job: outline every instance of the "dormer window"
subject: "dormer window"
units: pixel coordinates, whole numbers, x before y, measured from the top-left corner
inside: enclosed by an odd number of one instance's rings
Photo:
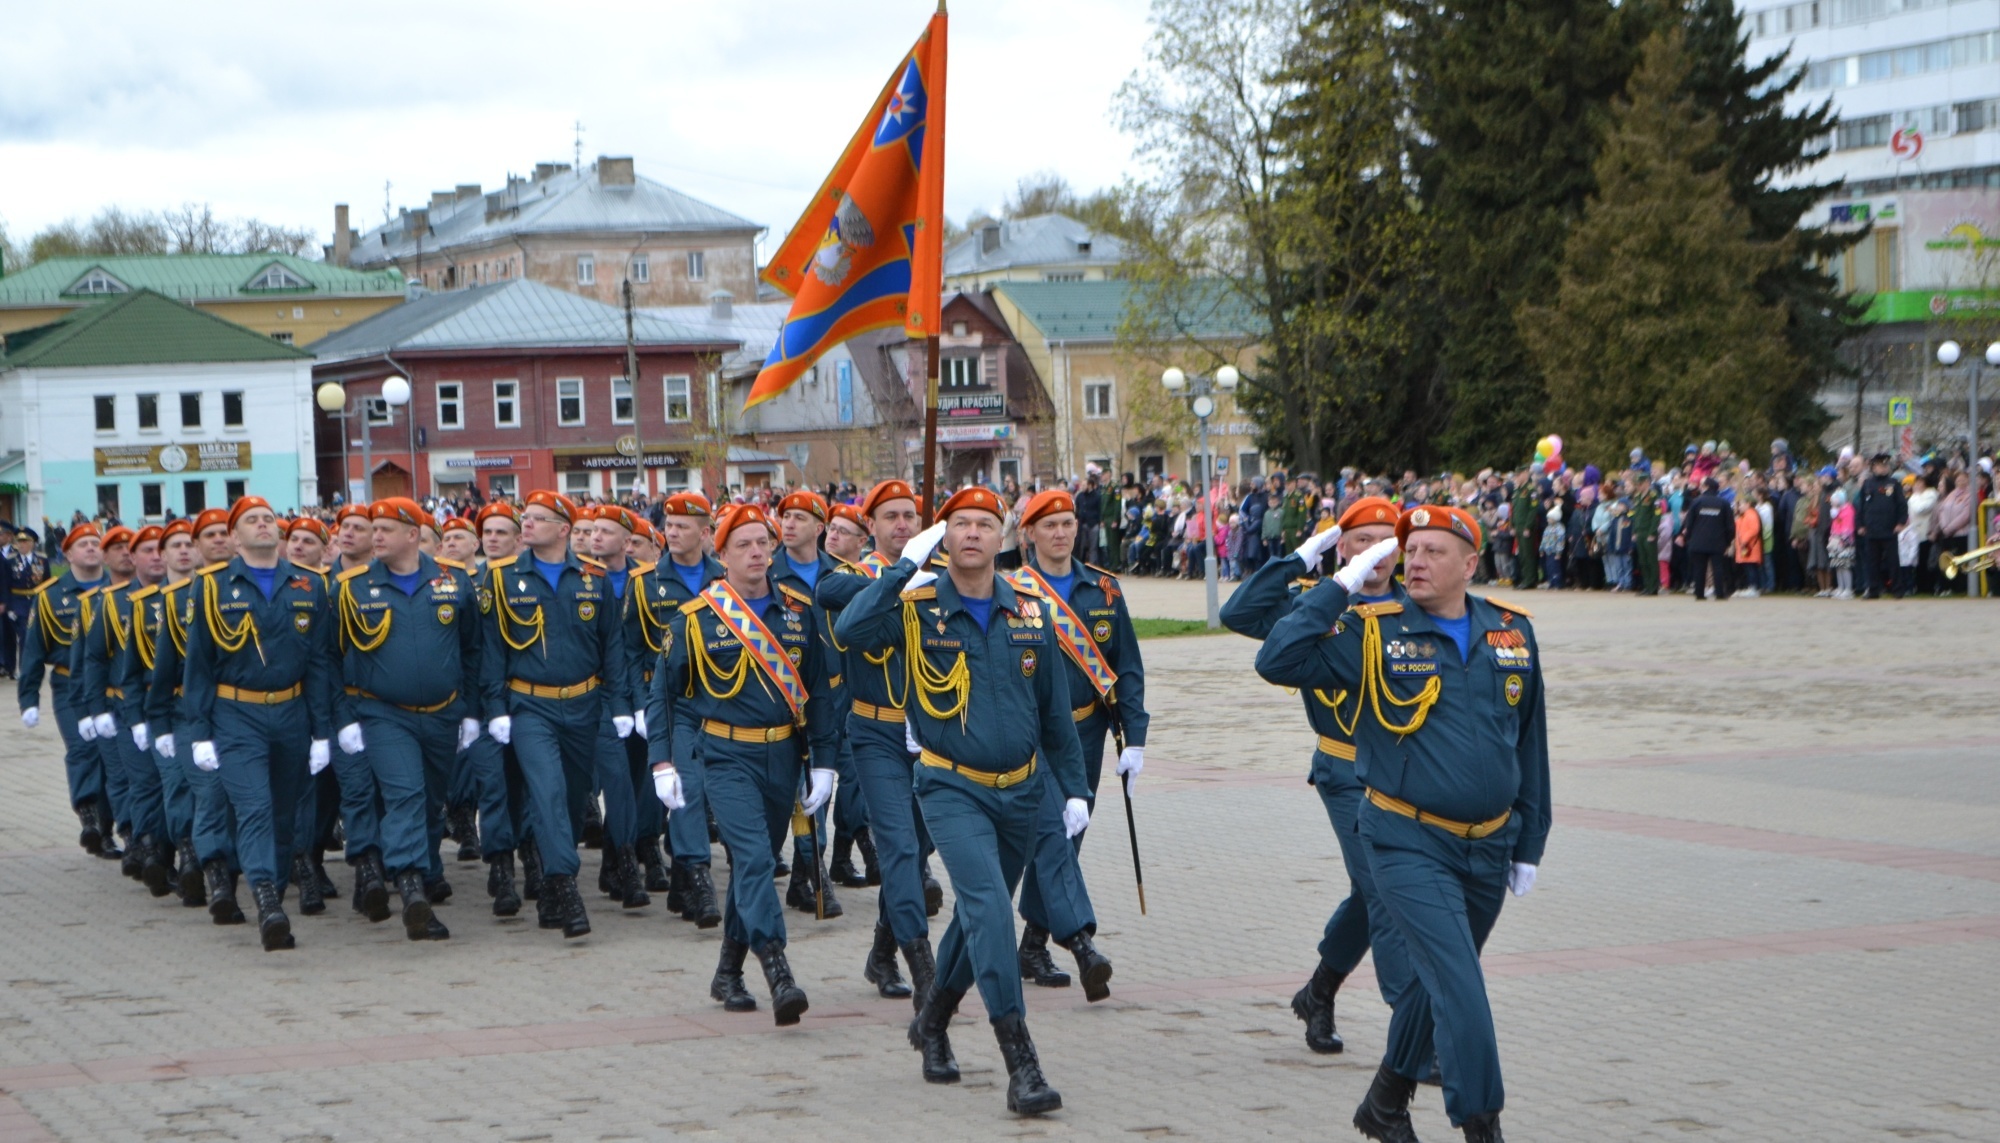
[[[105,295],[129,292],[129,287],[100,268],[93,268],[64,291],[68,295]]]
[[[311,289],[309,283],[280,263],[274,262],[258,273],[244,288],[249,291],[293,291]]]

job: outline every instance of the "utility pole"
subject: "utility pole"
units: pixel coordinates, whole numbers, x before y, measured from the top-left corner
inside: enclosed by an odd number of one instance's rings
[[[633,435],[635,444],[636,488],[650,501],[651,490],[644,443],[639,381],[639,372],[636,354],[634,306],[634,295],[629,275],[622,280],[622,290],[626,335],[626,376],[633,403]]]

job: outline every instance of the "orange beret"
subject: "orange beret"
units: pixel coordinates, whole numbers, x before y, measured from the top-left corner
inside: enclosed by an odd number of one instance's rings
[[[1344,512],[1338,520],[1338,525],[1344,530],[1372,524],[1383,524],[1395,528],[1399,521],[1399,511],[1388,499],[1378,496],[1367,496],[1359,499]]]
[[[944,504],[939,514],[939,519],[948,519],[954,513],[961,510],[979,510],[988,512],[1004,520],[1007,510],[1006,501],[998,494],[984,487],[974,486],[957,491]]]
[[[271,506],[265,498],[257,496],[246,496],[238,499],[229,509],[227,520],[229,527],[233,530],[242,516],[250,511],[260,508],[271,511]]]
[[[614,505],[607,505],[597,508],[594,517],[598,521],[614,524],[629,532],[637,532],[638,520],[629,510]]]
[[[717,549],[722,549],[727,542],[730,533],[738,527],[750,524],[762,524],[773,537],[777,533],[764,509],[755,505],[736,505],[728,508],[718,517],[714,542]]]
[[[303,531],[314,535],[323,541],[330,539],[330,534],[324,522],[315,517],[307,516],[301,516],[291,521],[287,529],[287,534]]]
[[[403,497],[391,497],[374,502],[370,508],[370,518],[393,520],[420,527],[434,526],[428,514],[413,500]]]
[[[833,504],[830,509],[830,518],[838,518],[847,520],[866,531],[867,526],[866,519],[857,507],[846,504]]]
[[[364,502],[350,502],[343,505],[336,513],[336,525],[350,517],[356,517],[365,522],[370,519],[370,506]]]
[[[828,516],[828,507],[825,498],[816,492],[809,490],[799,490],[786,495],[780,502],[778,508],[779,514],[795,509],[808,512],[821,522],[825,522]]]
[[[660,547],[663,543],[663,539],[650,523],[634,516],[634,534],[654,545]]]
[[[165,529],[157,525],[151,525],[140,528],[134,535],[132,542],[134,548],[149,543],[154,543],[162,541],[165,535]]]
[[[898,479],[889,479],[879,483],[870,490],[860,505],[860,512],[865,517],[871,517],[876,509],[885,502],[896,499],[908,499],[914,502],[918,499],[916,492],[908,482]]]
[[[497,517],[511,521],[518,527],[520,519],[518,510],[512,505],[503,501],[497,501],[487,505],[478,512],[476,522],[482,526],[487,519]]]
[[[71,545],[83,538],[102,538],[102,533],[95,524],[86,523],[73,528],[66,534],[61,546],[63,551],[67,552]]]
[[[102,535],[102,546],[106,548],[114,546],[129,546],[133,543],[134,535],[132,530],[121,525],[112,527]]]
[[[575,505],[568,498],[547,490],[536,490],[529,493],[525,499],[525,506],[539,506],[555,514],[566,522],[574,522],[577,514]]]
[[[454,530],[462,530],[473,534],[477,534],[477,528],[473,520],[464,516],[454,516],[442,521],[440,530],[445,533]]]
[[[168,539],[177,534],[187,535],[192,539],[195,529],[189,520],[182,518],[167,524],[163,530],[162,540]]]
[[[192,534],[197,537],[208,528],[217,525],[229,526],[231,522],[229,513],[217,508],[211,508],[199,513],[194,519],[192,526]]]
[[[1066,491],[1059,489],[1049,489],[1038,493],[1029,499],[1023,507],[1020,526],[1026,527],[1042,517],[1064,512],[1075,513],[1076,509],[1073,496]]]
[[[1461,508],[1424,505],[1412,508],[1405,512],[1397,523],[1396,534],[1398,541],[1406,543],[1409,534],[1416,530],[1441,530],[1449,532],[1464,540],[1476,550],[1482,545],[1482,531],[1477,519]]]
[[[707,498],[698,492],[686,491],[670,495],[664,502],[663,511],[665,515],[675,516],[709,518],[715,514]]]

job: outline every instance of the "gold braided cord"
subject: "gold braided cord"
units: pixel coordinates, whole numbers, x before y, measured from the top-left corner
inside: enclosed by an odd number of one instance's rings
[[[1377,720],[1385,729],[1400,736],[1414,733],[1423,725],[1429,710],[1436,702],[1441,692],[1441,677],[1433,675],[1417,695],[1407,700],[1398,698],[1384,676],[1382,663],[1384,654],[1378,618],[1370,616],[1365,619],[1362,654],[1362,700],[1372,705]],[[1402,708],[1416,708],[1407,724],[1399,726],[1390,722],[1383,712],[1382,699],[1386,696],[1392,706]],[[1356,715],[1357,723],[1361,704],[1358,700]]]
[[[515,651],[524,651],[545,637],[545,616],[541,607],[537,605],[532,617],[524,618],[514,612],[507,600],[504,583],[504,568],[493,568],[492,574],[495,608],[499,630],[504,642]],[[510,624],[515,628],[527,630],[529,634],[524,638],[518,638],[509,630]]]
[[[636,591],[628,587],[628,599],[637,607],[640,631],[647,647],[656,655],[665,653],[667,644],[668,629],[654,618],[651,605],[647,600],[646,584],[643,579],[647,573],[641,573],[634,577]]]
[[[108,651],[114,654],[124,646],[128,638],[127,633],[121,622],[120,614],[115,604],[108,601],[105,610],[105,623],[107,634],[106,644]]]
[[[687,693],[691,698],[694,678],[698,678],[705,691],[715,700],[724,701],[734,698],[743,688],[751,672],[750,652],[748,648],[740,646],[736,664],[732,670],[724,671],[708,653],[699,625],[698,615],[688,615],[689,630],[687,641],[692,676]],[[712,678],[731,685],[727,692],[718,690]]]
[[[965,653],[959,651],[950,672],[939,672],[921,651],[921,627],[915,602],[904,602],[904,626],[910,670],[918,700],[923,710],[932,717],[941,720],[960,717],[962,731],[971,688],[971,676]],[[947,709],[940,709],[931,702],[933,695],[953,695],[956,701]]]
[[[372,653],[380,648],[388,637],[393,612],[386,608],[378,622],[371,627],[353,594],[351,580],[341,583],[340,604],[341,631],[344,640],[356,650],[364,654]]]
[[[50,642],[63,647],[71,646],[76,635],[76,624],[65,625],[61,622],[49,597],[51,591],[45,590],[38,594],[38,615],[40,626],[46,646]]]
[[[1338,691],[1330,699],[1322,690],[1315,688],[1311,692],[1315,699],[1332,711],[1332,716],[1336,726],[1352,739],[1354,735],[1360,714],[1360,700],[1357,694],[1353,716],[1343,722],[1340,713],[1340,704],[1345,701],[1350,692]]]
[[[131,628],[133,642],[143,667],[149,672],[155,668],[156,660],[155,647],[156,633],[149,633],[144,620],[145,600],[134,600]]]
[[[86,639],[91,632],[94,625],[94,610],[91,596],[80,596],[78,601],[79,605],[79,626],[83,635]]]
[[[897,646],[891,645],[878,653],[864,652],[863,657],[865,661],[879,667],[883,676],[885,692],[889,698],[889,705],[901,708],[907,706],[908,686],[908,675],[906,671],[895,671],[890,668],[897,650]],[[904,686],[900,695],[896,689],[896,681],[898,675],[902,676]]]
[[[171,587],[163,596],[164,624],[179,656],[184,660],[187,652],[187,632],[180,618],[179,611],[179,601],[174,599]]]
[[[231,625],[222,617],[219,607],[219,581],[212,575],[204,579],[204,599],[205,615],[209,630],[219,649],[226,653],[238,653],[247,645],[253,643],[262,659],[261,639],[254,620],[254,614],[247,611],[238,623]]]

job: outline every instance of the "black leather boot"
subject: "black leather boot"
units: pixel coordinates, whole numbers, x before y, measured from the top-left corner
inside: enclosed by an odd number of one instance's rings
[[[873,945],[864,967],[864,979],[875,985],[883,998],[905,998],[912,995],[911,987],[902,979],[896,959],[897,943],[888,925],[878,920],[875,927]]]
[[[689,880],[686,898],[687,911],[685,915],[702,929],[712,928],[720,924],[722,919],[709,869],[706,865],[696,865],[689,868]]]
[[[427,876],[423,880],[423,889],[428,900],[433,904],[442,904],[448,902],[453,895],[453,888],[447,879],[440,877],[434,879]]]
[[[786,1026],[797,1024],[809,1005],[806,993],[795,981],[784,952],[784,946],[776,941],[770,941],[755,950],[771,992],[775,1025]]]
[[[319,891],[318,880],[305,853],[296,853],[293,862],[293,881],[297,888],[301,913],[307,915],[317,915],[325,912],[325,902]]]
[[[940,912],[942,905],[942,890],[941,885],[932,874],[928,857],[920,859],[920,874],[922,882],[926,913],[926,917],[934,917]]]
[[[184,907],[204,907],[207,903],[207,897],[205,879],[191,839],[183,839],[178,846],[179,861],[178,884]]]
[[[603,810],[595,795],[586,800],[581,833],[581,843],[586,848],[597,849],[602,848],[605,843]]]
[[[458,861],[475,861],[480,858],[477,807],[470,805],[464,805],[451,809],[452,837],[459,842]]]
[[[856,831],[855,841],[862,857],[865,885],[870,887],[879,886],[881,882],[877,857],[877,851],[869,827],[864,826]]]
[[[562,905],[550,892],[544,892],[535,899],[538,928],[545,930],[557,930],[563,928]]]
[[[102,853],[104,846],[105,829],[99,814],[98,806],[94,802],[75,807],[80,829],[79,844],[87,852],[94,855]]]
[[[807,877],[802,867],[798,876],[790,877],[784,901],[786,906],[798,911],[810,913],[814,910],[807,891]]]
[[[395,875],[396,889],[402,901],[404,926],[408,940],[417,941],[426,939],[429,925],[434,916],[431,905],[425,894],[422,875],[415,869],[406,869]]]
[[[1499,1111],[1484,1113],[1470,1117],[1461,1125],[1464,1137],[1467,1143],[1504,1143],[1499,1122]]]
[[[1312,1051],[1323,1054],[1338,1054],[1344,1050],[1344,1042],[1335,1029],[1334,997],[1346,974],[1334,972],[1323,963],[1318,966],[1309,982],[1296,993],[1292,1000],[1292,1011],[1306,1025],[1305,1040]]]
[[[1037,925],[1025,923],[1018,951],[1019,973],[1021,978],[1041,987],[1068,987],[1071,982],[1070,976],[1058,969],[1048,951],[1047,944],[1049,933]]]
[[[1416,1085],[1415,1081],[1398,1075],[1385,1063],[1380,1067],[1370,1088],[1354,1115],[1353,1124],[1363,1135],[1380,1143],[1418,1143],[1408,1110]]]
[[[289,919],[284,912],[277,887],[273,882],[259,881],[252,884],[252,894],[257,908],[261,942],[265,951],[279,951],[294,948],[295,942],[291,933]]]
[[[964,995],[963,991],[933,988],[923,1000],[907,1032],[910,1044],[922,1053],[922,1072],[926,1082],[941,1084],[958,1083],[961,1077],[950,1045],[948,1033],[951,1019]]]
[[[743,970],[749,947],[724,936],[716,972],[711,982],[710,995],[715,1000],[721,1002],[727,1012],[747,1012],[756,1010],[756,1001],[745,985]]]
[[[591,928],[584,902],[572,876],[549,874],[544,878],[544,891],[555,895],[563,933],[566,939],[578,938],[590,934]]]
[[[121,860],[125,854],[117,842],[120,832],[115,826],[112,815],[107,808],[101,806],[98,810],[98,817],[102,827],[102,849],[97,852],[98,857],[108,860]],[[125,839],[129,845],[129,832],[125,832]]]
[[[311,851],[310,862],[318,891],[323,899],[336,899],[340,896],[337,886],[324,867],[324,858],[326,850],[316,847]]]
[[[531,836],[519,842],[518,850],[521,862],[521,896],[527,900],[536,900],[540,896],[543,874],[541,859],[538,846]]]
[[[1062,1105],[1061,1095],[1048,1085],[1040,1067],[1037,1054],[1022,1017],[1011,1015],[994,1022],[993,1026],[1009,1075],[1007,1102],[1008,1109],[1020,1115],[1036,1115],[1060,1109]]]
[[[644,869],[644,888],[650,893],[663,893],[669,891],[671,886],[667,862],[662,849],[661,839],[657,837],[639,838],[638,854]]]
[[[621,896],[619,880],[617,874],[618,863],[616,846],[604,845],[600,851],[600,861],[597,882],[599,892],[610,898],[617,899]]]
[[[670,866],[668,870],[668,884],[666,902],[667,910],[688,920],[686,906],[687,867],[677,863]]]
[[[852,858],[854,838],[843,831],[836,830],[828,873],[829,878],[835,885],[851,888],[866,888],[867,881],[854,866]]]
[[[128,834],[125,838],[121,863],[121,872],[125,877],[137,881],[142,880],[146,846],[143,839]]]
[[[618,847],[620,901],[624,909],[635,909],[649,906],[651,901],[645,886],[645,877],[632,846]]]
[[[1080,979],[1088,1002],[1096,1002],[1110,996],[1109,981],[1113,972],[1111,962],[1095,948],[1090,933],[1080,931],[1069,938],[1058,943],[1072,952],[1078,965]]]
[[[911,941],[903,942],[900,946],[910,973],[912,1005],[920,1012],[928,994],[934,985],[936,972],[933,951],[928,936],[921,936]]]
[[[148,836],[142,839],[143,852],[142,857],[141,878],[154,898],[165,897],[174,891],[173,863],[173,852],[164,842]]]
[[[214,925],[231,925],[245,923],[245,917],[236,900],[235,877],[229,873],[223,858],[217,857],[210,859],[202,868],[205,881],[205,897]]]
[[[512,851],[502,851],[490,861],[488,891],[493,900],[492,912],[495,916],[506,917],[517,915],[522,906],[522,900],[515,886],[514,865],[514,855]]]
[[[793,883],[803,885],[802,899],[803,909],[806,913],[829,920],[836,919],[845,913],[834,893],[830,879],[824,878],[815,862],[807,861],[802,867],[802,875],[793,877]]]
[[[357,864],[357,882],[355,908],[370,921],[377,923],[387,920],[391,914],[387,879],[379,851],[370,850],[362,854]]]

